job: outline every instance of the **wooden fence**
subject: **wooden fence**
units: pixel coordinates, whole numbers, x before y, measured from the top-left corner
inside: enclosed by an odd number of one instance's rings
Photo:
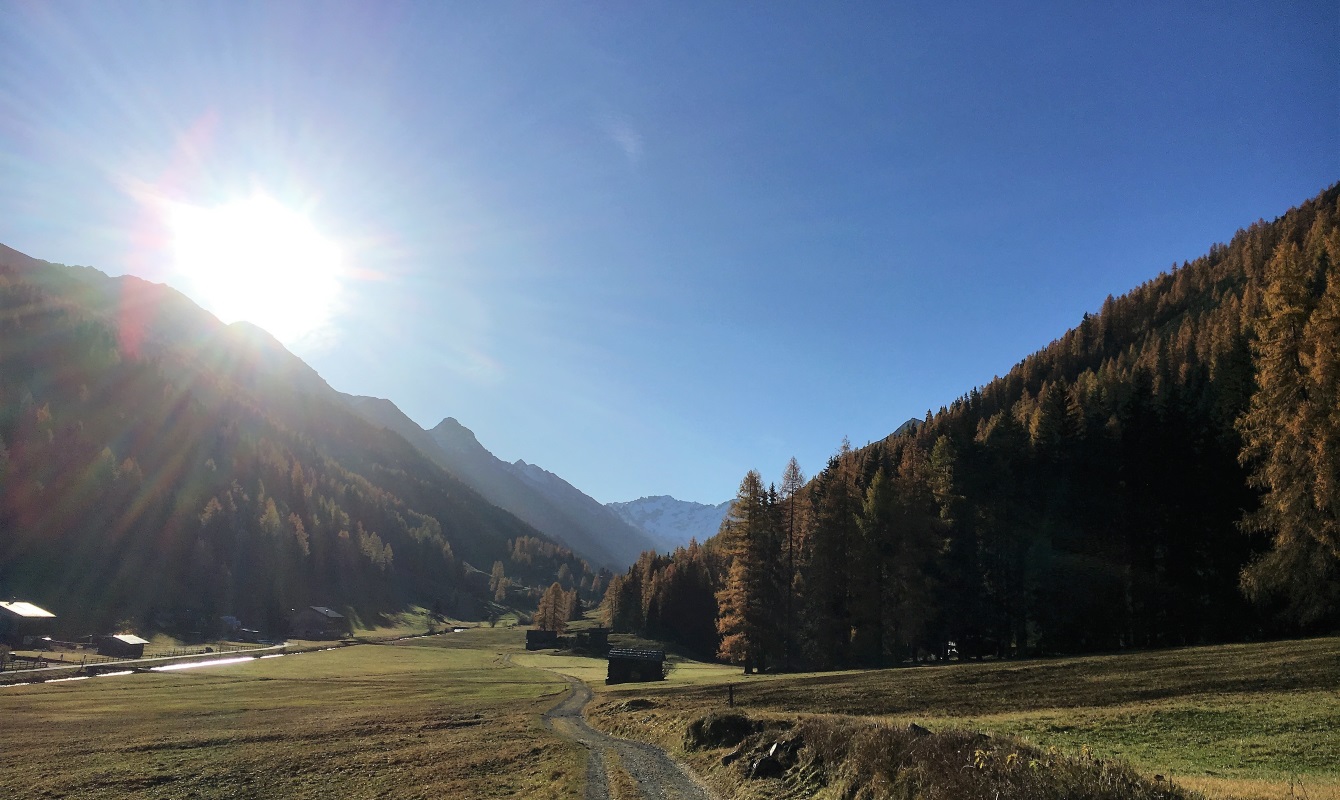
[[[0,660],[0,673],[66,666],[73,667],[137,660],[97,654],[91,646],[87,648],[81,647],[73,651],[45,652],[35,656],[10,654]],[[143,659],[165,658],[237,652],[256,649],[257,645],[233,644],[214,644],[183,647],[146,649]]]

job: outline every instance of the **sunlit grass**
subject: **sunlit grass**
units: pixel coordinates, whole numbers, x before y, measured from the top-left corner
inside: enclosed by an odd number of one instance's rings
[[[18,797],[39,786],[46,796],[106,798],[134,796],[211,797],[460,797],[515,796],[565,798],[579,795],[585,761],[581,749],[545,733],[537,719],[567,684],[553,674],[509,664],[495,650],[420,645],[446,636],[391,645],[365,645],[177,673],[101,678],[78,682],[0,689],[0,746],[5,768],[0,770],[0,795]]]
[[[538,718],[567,688],[559,673],[578,676],[597,690],[595,723],[678,750],[688,719],[727,706],[727,683],[733,686],[737,710],[764,718],[791,719],[807,714],[844,714],[904,724],[913,720],[934,730],[964,728],[1017,736],[1040,746],[1126,760],[1147,776],[1162,774],[1214,798],[1340,798],[1340,639],[1223,646],[1110,656],[795,675],[742,676],[737,668],[675,658],[665,683],[604,686],[606,660],[554,651],[526,652],[522,628],[474,627],[456,633],[181,672],[0,689],[1,792],[12,796],[38,785],[51,796],[354,797],[401,795],[579,797],[585,755],[543,729]],[[687,759],[707,774],[718,768],[716,754],[691,754]],[[414,633],[416,617],[400,623]]]
[[[1037,712],[1009,713],[963,718],[927,718],[925,725],[954,726],[1013,734],[1035,743],[1056,745],[1073,752],[1087,745],[1096,752],[1121,758],[1151,773],[1224,782],[1238,780],[1285,784],[1292,778],[1305,783],[1335,782],[1340,758],[1340,697],[1333,691],[1280,692],[1195,695],[1134,704]]]
[[[472,627],[480,624],[475,622],[463,622],[444,617],[439,619],[427,609],[419,606],[413,606],[405,610],[366,619],[355,618],[351,620],[352,634],[355,638],[386,639],[450,630],[456,627]]]
[[[1340,639],[1325,638],[1302,641],[1178,649],[1107,656],[795,675],[746,676],[707,665],[677,688],[646,684],[597,697],[605,711],[591,715],[595,723],[675,749],[688,721],[701,714],[727,707],[726,681],[733,684],[736,709],[754,715],[791,719],[808,714],[843,714],[880,719],[902,725],[913,721],[935,730],[959,728],[1014,735],[1043,747],[1054,746],[1073,754],[1087,747],[1097,758],[1122,758],[1147,776],[1164,775],[1215,798],[1289,798],[1291,781],[1297,797],[1336,798],[1340,777]],[[654,705],[626,713],[619,710],[632,692]],[[713,770],[711,759],[700,760],[702,769]]]
[[[522,665],[551,670],[578,678],[588,684],[597,691],[622,692],[634,692],[642,690],[648,684],[619,684],[606,687],[607,661],[604,657],[575,655],[562,651],[548,651],[524,652],[512,656],[514,662]],[[730,683],[740,678],[739,669],[725,665],[673,658],[668,659],[667,679],[659,685],[668,688],[722,684]],[[622,646],[622,641],[615,646]]]

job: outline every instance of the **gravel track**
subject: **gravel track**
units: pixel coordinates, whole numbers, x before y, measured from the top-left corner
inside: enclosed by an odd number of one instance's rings
[[[551,730],[586,747],[589,753],[585,800],[612,800],[606,767],[607,754],[612,752],[618,755],[624,769],[635,779],[644,800],[717,800],[714,796],[663,750],[655,746],[614,737],[589,727],[580,712],[592,698],[592,692],[586,684],[570,676],[563,676],[572,686],[568,696],[545,715],[545,723]]]

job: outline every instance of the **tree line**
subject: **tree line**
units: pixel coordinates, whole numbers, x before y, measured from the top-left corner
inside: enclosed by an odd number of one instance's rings
[[[1099,312],[1001,377],[973,390],[906,430],[856,450],[844,444],[812,480],[802,481],[793,460],[777,488],[750,471],[716,537],[666,555],[648,554],[608,586],[604,611],[613,628],[670,639],[701,655],[716,656],[751,669],[892,664],[928,656],[968,658],[1174,645],[1327,630],[1340,621],[1340,318],[1340,188],[1334,187],[1273,222],[1258,222],[1194,262],[1179,265],[1120,298],[1107,298]]]

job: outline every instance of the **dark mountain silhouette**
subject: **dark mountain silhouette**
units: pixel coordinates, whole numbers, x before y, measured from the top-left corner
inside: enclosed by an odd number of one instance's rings
[[[634,562],[640,552],[655,545],[645,533],[629,525],[596,501],[554,475],[524,463],[510,464],[497,458],[479,443],[473,433],[449,416],[429,432],[444,456],[443,464],[457,475],[470,475],[469,482],[480,494],[551,536],[564,542],[596,564],[621,569]]]
[[[57,612],[68,628],[87,632],[119,622],[200,629],[224,613],[278,631],[286,609],[316,602],[370,614],[418,603],[445,611],[478,609],[489,588],[472,576],[501,560],[518,584],[548,585],[564,564],[572,575],[591,577],[579,558],[512,514],[494,506],[403,438],[362,418],[310,368],[265,331],[248,324],[225,325],[171,288],[128,276],[112,278],[90,268],[50,264],[0,245],[0,594],[26,596]],[[522,563],[511,564],[519,541],[528,552]]]
[[[449,416],[429,432],[420,427],[389,400],[373,397],[342,395],[349,406],[370,421],[398,433],[429,458],[464,482],[493,504],[507,510],[555,540],[563,542],[592,564],[621,570],[634,562],[641,551],[656,546],[652,539],[556,475],[522,461],[511,464],[496,457],[479,442],[473,432]]]

